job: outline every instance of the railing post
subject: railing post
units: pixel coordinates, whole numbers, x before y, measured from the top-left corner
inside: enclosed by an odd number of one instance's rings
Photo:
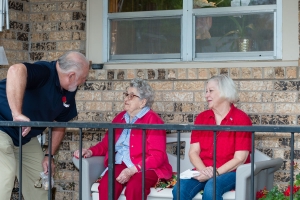
[[[80,168],[79,173],[79,200],[82,200],[82,170],[83,172],[82,165],[82,128],[80,128],[79,131],[79,170]]]
[[[19,127],[19,181],[18,179],[19,183],[19,200],[22,200],[22,127]]]
[[[115,176],[115,167],[114,169],[115,161],[115,139],[114,128],[110,127],[108,129],[108,149],[109,149],[108,152],[108,186],[109,184],[108,192],[108,196],[109,200],[114,200],[114,196]]]
[[[51,166],[52,168],[51,164],[52,158],[51,154],[52,156],[52,129],[50,126],[49,130],[48,139],[48,155],[49,153],[48,160],[49,165],[48,168],[48,179],[49,183],[48,192],[48,200],[52,200],[52,171]]]
[[[291,132],[291,140],[290,144],[291,148],[291,159],[290,174],[290,200],[293,200],[293,193],[294,177],[294,132]]]
[[[251,159],[251,190],[250,199],[255,199],[254,196],[254,168],[255,152],[255,147],[254,149],[255,143],[255,132],[252,132],[251,142],[251,146],[252,150],[251,149],[252,154]]]
[[[142,200],[144,200],[145,190],[145,157],[146,159],[145,155],[146,139],[145,133],[146,135],[145,129],[143,129],[142,132],[143,136],[142,134],[142,149],[143,147],[142,156]]]
[[[176,148],[177,152],[177,199],[181,200],[180,199],[180,153],[181,145],[180,130],[177,130],[177,150]],[[187,156],[186,154],[185,156]]]
[[[213,200],[216,200],[216,146],[217,138],[216,131],[214,131],[213,149]]]

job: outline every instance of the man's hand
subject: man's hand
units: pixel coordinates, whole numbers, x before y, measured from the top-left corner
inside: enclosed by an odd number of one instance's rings
[[[47,156],[45,156],[42,162],[43,169],[45,174],[48,174],[49,170],[49,157]],[[54,174],[55,166],[53,157],[51,160],[51,167],[52,177]]]
[[[92,156],[92,151],[88,149],[82,149],[82,157],[84,158],[88,158]],[[79,159],[80,151],[78,150],[76,150],[73,155],[74,155],[75,158]]]
[[[119,175],[116,179],[119,183],[123,184],[127,182],[128,182],[128,181],[130,178],[132,176],[138,171],[134,165],[133,167],[124,169]]]
[[[64,137],[65,133],[65,128],[63,128],[59,127],[59,128],[56,127],[52,129],[52,146],[51,150],[52,150],[51,154],[48,150],[46,153],[53,155],[54,155],[62,141]],[[42,164],[42,166],[45,174],[48,174],[49,168],[49,157],[47,156],[43,159]],[[52,160],[51,165],[52,174],[54,174],[55,166],[53,161],[55,160],[51,159]]]
[[[21,121],[30,122],[30,119],[24,115],[22,114],[18,114],[20,115],[13,115],[13,121]],[[22,136],[24,137],[30,132],[31,128],[32,127],[22,127]]]

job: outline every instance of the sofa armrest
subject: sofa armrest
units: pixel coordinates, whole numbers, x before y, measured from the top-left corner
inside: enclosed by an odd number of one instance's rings
[[[269,190],[273,187],[274,173],[276,171],[280,168],[283,162],[284,161],[280,158],[276,158],[276,159],[267,160],[256,162],[254,164],[254,193],[255,191],[254,197],[257,191],[264,188],[265,187]],[[251,163],[247,164],[245,164],[238,167],[236,173],[236,199],[242,199],[246,200],[250,199],[251,185]]]
[[[87,200],[92,200],[91,193],[91,187],[92,185],[97,179],[105,169],[104,164],[104,156],[95,156],[93,157],[87,158],[83,158],[82,161],[82,169],[83,167],[82,174],[82,199]],[[73,162],[77,169],[79,169],[79,159],[73,157]]]

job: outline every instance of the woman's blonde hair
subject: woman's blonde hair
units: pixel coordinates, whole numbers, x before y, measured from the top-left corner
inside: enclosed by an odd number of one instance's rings
[[[235,83],[234,83],[232,79],[226,75],[222,74],[220,75],[214,76],[209,79],[208,79],[207,83],[211,81],[216,81],[218,85],[218,87],[220,91],[220,97],[222,97],[229,101],[231,103],[236,103],[238,100],[238,94]]]

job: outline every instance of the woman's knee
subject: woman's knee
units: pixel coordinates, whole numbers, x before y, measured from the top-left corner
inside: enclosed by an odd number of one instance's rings
[[[127,185],[126,188],[124,195],[125,195],[127,200],[133,200],[142,199],[143,194],[141,185],[142,184],[138,184],[135,186],[131,184],[132,185]],[[147,199],[148,194],[149,196],[150,190],[150,189],[145,188],[144,195],[144,199]]]
[[[214,184],[213,179],[210,179],[206,184],[204,188],[203,196],[203,200],[209,200],[213,199],[214,195],[216,195],[216,200],[222,199],[223,191],[223,189],[217,186],[219,185],[217,183],[216,186],[216,192],[214,192]],[[216,182],[218,183],[218,181]]]
[[[172,191],[173,199],[176,200],[177,198],[177,189],[176,185],[175,185]]]
[[[193,198],[189,196],[191,195],[185,190],[180,189],[180,200],[184,199],[185,200],[189,200]],[[178,194],[177,196],[178,190],[177,186],[176,188],[175,186],[172,191],[173,199],[173,200],[177,200],[178,198]]]
[[[194,196],[192,189],[193,187],[188,183],[184,181],[180,181],[180,192],[179,190],[180,196],[180,200],[184,199],[185,200],[192,200],[192,199]],[[176,184],[173,189],[172,191],[173,199],[173,200],[177,200],[178,196],[177,193],[178,195],[178,184]]]
[[[215,198],[213,198],[216,194],[216,198],[215,199],[219,200],[221,196],[222,199],[222,194],[218,193],[217,189],[215,194],[212,187],[205,187],[203,194],[203,200],[210,200]]]

